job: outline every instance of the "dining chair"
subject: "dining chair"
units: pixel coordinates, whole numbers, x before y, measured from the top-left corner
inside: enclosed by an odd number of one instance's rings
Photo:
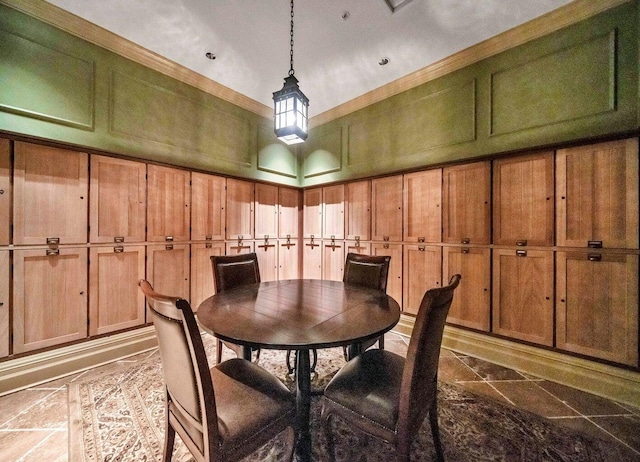
[[[336,416],[361,431],[390,443],[396,448],[399,462],[409,462],[411,443],[428,413],[437,460],[444,461],[444,455],[439,434],[437,407],[437,377],[440,350],[445,322],[456,289],[462,276],[457,274],[452,276],[447,286],[428,290],[422,299],[411,336],[406,358],[386,350],[372,349],[364,352],[345,364],[325,388],[321,414],[328,441],[330,457],[335,458],[335,450],[331,426],[331,417]]]
[[[234,358],[210,368],[196,319],[188,302],[183,299],[156,293],[148,281],[140,280],[139,285],[147,300],[158,341],[165,387],[166,410],[165,439],[163,461],[171,461],[176,433],[180,437],[197,461],[237,461],[250,454],[283,432],[286,444],[286,458],[292,460],[297,430],[295,397],[279,379],[256,364],[240,358]]]
[[[260,274],[257,257],[256,253],[243,254],[224,256],[211,256],[214,284],[214,288],[217,293],[232,289],[239,286],[256,283],[260,283]],[[216,338],[216,362],[218,365],[221,361],[223,344],[234,351],[238,357],[243,357],[243,346],[226,341],[222,341]],[[260,349],[256,349],[256,356],[255,361],[258,362],[260,354]]]

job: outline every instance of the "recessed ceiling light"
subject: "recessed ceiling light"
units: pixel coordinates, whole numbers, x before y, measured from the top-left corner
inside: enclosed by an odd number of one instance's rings
[[[390,59],[386,57],[382,57],[378,64],[382,66],[383,66],[389,63]]]
[[[213,60],[217,59],[215,54],[211,52],[207,52],[205,55],[208,59]]]

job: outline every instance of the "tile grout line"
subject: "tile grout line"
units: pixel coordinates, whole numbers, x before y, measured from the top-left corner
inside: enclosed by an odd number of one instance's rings
[[[53,436],[56,432],[52,431],[49,435],[44,438],[36,445],[30,449],[19,458],[16,462],[20,462],[26,460],[27,457],[35,451]]]

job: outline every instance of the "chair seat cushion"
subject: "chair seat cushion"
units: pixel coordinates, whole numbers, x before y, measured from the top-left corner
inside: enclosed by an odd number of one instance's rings
[[[218,416],[218,425],[223,452],[227,453],[234,452],[258,438],[261,433],[265,433],[275,435],[283,429],[282,420],[289,420],[291,415],[295,415],[296,409],[295,397],[280,380],[258,365],[242,359],[234,358],[219,364],[211,370],[215,393],[216,404]]]
[[[325,388],[324,397],[324,406],[330,406],[333,413],[338,414],[351,412],[363,417],[369,422],[370,427],[361,429],[389,440],[388,432],[395,433],[398,414],[400,389],[405,358],[386,350],[375,349],[366,351],[350,361],[340,370]]]

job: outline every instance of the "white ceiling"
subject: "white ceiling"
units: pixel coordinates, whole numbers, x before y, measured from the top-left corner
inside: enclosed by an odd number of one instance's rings
[[[310,117],[314,116],[440,60],[468,47],[567,4],[572,0],[296,0],[295,5],[294,28],[294,69],[302,90],[310,100]],[[290,0],[47,0],[64,9],[257,101],[267,106],[272,104],[272,93],[280,89],[289,70]],[[205,58],[207,51],[216,54],[215,61]],[[383,67],[377,63],[385,56],[390,62]],[[349,12],[348,19],[343,19],[344,12]]]

